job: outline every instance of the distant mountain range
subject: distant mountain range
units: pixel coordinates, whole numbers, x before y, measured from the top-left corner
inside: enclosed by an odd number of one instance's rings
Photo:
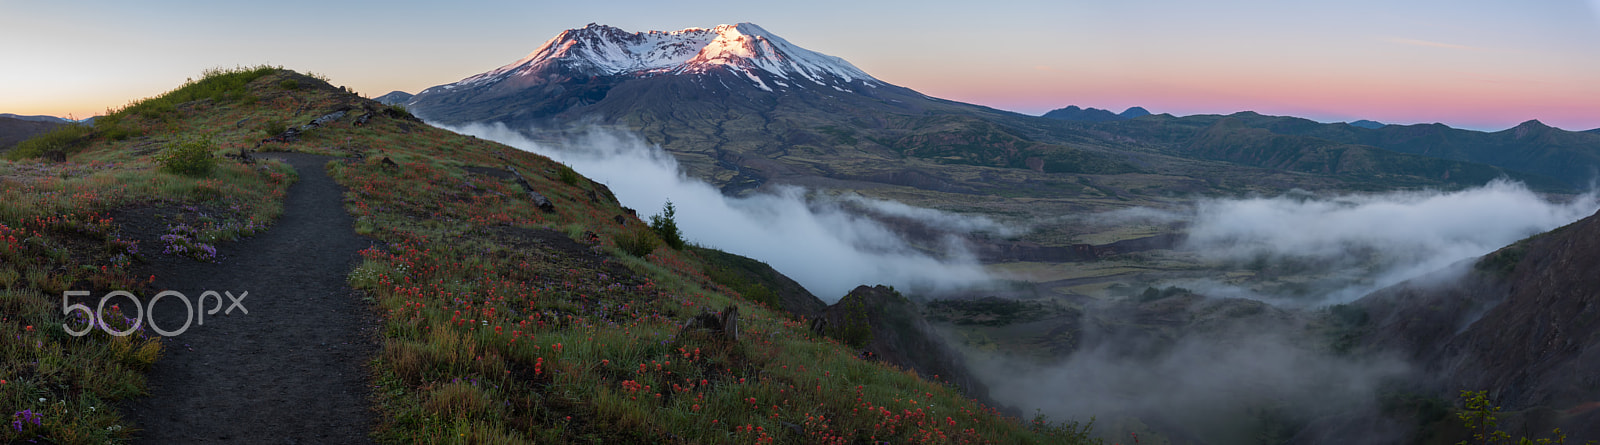
[[[1045,118],[1069,121],[1094,122],[1102,122],[1128,119],[1150,115],[1152,113],[1141,107],[1131,107],[1121,113],[1113,113],[1109,111],[1095,108],[1080,108],[1074,105],[1050,111],[1041,116]]]
[[[1059,120],[1083,122],[1104,122],[1117,121],[1152,115],[1149,111],[1141,107],[1131,107],[1120,113],[1113,113],[1109,111],[1095,108],[1083,108],[1073,105],[1045,113],[1041,117]],[[1383,127],[1384,123],[1368,120],[1358,120],[1346,123],[1351,126],[1370,129],[1375,129]],[[1599,129],[1590,131],[1600,131]]]
[[[1360,146],[1407,154],[1487,165],[1555,180],[1560,183],[1545,185],[1583,188],[1600,173],[1600,135],[1589,132],[1572,132],[1550,127],[1536,120],[1527,121],[1513,128],[1496,132],[1484,132],[1452,128],[1442,124],[1386,125],[1373,129],[1341,124],[1324,124],[1301,118],[1260,115],[1252,112],[1242,112],[1226,116],[1202,115],[1171,119],[1161,123],[1139,120],[1112,124],[1118,128],[1107,130],[1130,135],[1173,132],[1178,134],[1158,136],[1165,138],[1200,135],[1221,122],[1236,130],[1277,136],[1269,145],[1257,148],[1278,153],[1307,153],[1307,149],[1335,146]],[[1222,122],[1229,119],[1237,122]]]
[[[1298,188],[1325,191],[1462,188],[1509,176],[1542,191],[1571,193],[1584,188],[1600,174],[1600,131],[1568,132],[1531,120],[1496,133],[1464,130],[1439,124],[1389,125],[1367,120],[1332,124],[1252,112],[1181,117],[1132,108],[1122,113],[1071,106],[1036,117],[932,97],[885,82],[840,59],[801,48],[758,26],[749,23],[666,32],[628,32],[600,24],[564,31],[522,59],[461,81],[428,88],[406,100],[404,93],[384,95],[432,122],[446,125],[503,124],[536,139],[557,139],[598,127],[621,127],[673,153],[687,173],[716,185],[726,194],[742,194],[773,183],[856,190],[915,204],[1035,221],[1098,210],[1221,195],[1237,196]],[[1404,354],[1427,364],[1428,400],[1452,397],[1459,388],[1497,388],[1513,407],[1566,409],[1593,401],[1594,381],[1581,371],[1596,367],[1594,283],[1596,217],[1486,256],[1466,279],[1455,284],[1390,288],[1348,305],[1360,311],[1361,327],[1351,338],[1359,347]],[[1570,426],[1596,425],[1596,409],[1556,419]],[[1044,245],[983,239],[979,251]],[[1307,426],[1308,431],[1344,432],[1333,421]]]
[[[49,116],[26,116],[16,117],[12,114],[0,114],[0,151],[8,150],[20,142],[51,130],[72,121],[56,118],[52,121]]]
[[[594,125],[626,127],[674,154],[688,173],[736,195],[772,182],[854,189],[893,185],[934,193],[979,194],[1074,199],[1085,192],[1133,202],[1173,194],[1283,190],[1296,187],[1367,189],[1420,186],[1467,186],[1505,175],[1548,191],[1585,187],[1600,166],[1600,134],[1561,131],[1532,122],[1504,132],[1484,133],[1433,125],[1386,125],[1371,121],[1332,124],[1252,113],[1188,116],[1152,115],[1137,106],[1121,113],[1071,106],[1036,117],[931,97],[879,80],[844,60],[804,49],[752,23],[714,27],[632,33],[597,24],[562,32],[525,57],[488,72],[427,89],[410,98],[397,91],[379,99],[405,105],[420,116],[439,124],[500,123],[536,138],[553,138]],[[1140,172],[1135,186],[1082,189],[1087,178],[1073,179],[1062,175],[1121,175]]]
[[[394,91],[375,98],[372,100],[388,105],[403,104],[411,100],[414,96],[403,91]]]
[[[54,116],[38,115],[27,115],[27,116],[8,113],[0,113],[0,118],[8,118],[26,121],[56,123],[63,123],[74,122],[71,120]]]

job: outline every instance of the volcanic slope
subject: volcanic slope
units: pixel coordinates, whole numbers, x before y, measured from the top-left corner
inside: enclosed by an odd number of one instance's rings
[[[1485,390],[1508,411],[1507,430],[1531,436],[1559,427],[1576,442],[1600,439],[1600,391],[1594,370],[1600,369],[1600,283],[1593,272],[1600,267],[1600,213],[1560,228],[1520,241],[1474,261],[1463,271],[1449,271],[1412,280],[1377,292],[1350,305],[1366,320],[1352,335],[1370,353],[1396,353],[1421,365],[1414,386],[1428,396],[1454,400],[1462,390]]]
[[[350,416],[337,433],[350,433],[369,408],[373,413],[368,438],[381,443],[845,443],[884,440],[900,443],[1077,443],[1084,437],[1076,424],[1025,424],[970,400],[956,387],[929,381],[891,364],[871,360],[780,307],[817,311],[805,298],[738,289],[786,289],[785,280],[722,272],[692,250],[674,250],[615,201],[609,190],[541,156],[423,125],[401,109],[386,107],[318,79],[271,67],[207,72],[201,79],[96,120],[88,135],[39,155],[66,161],[0,161],[0,306],[0,333],[17,340],[0,343],[0,405],[25,413],[19,428],[0,428],[0,442],[90,443],[169,436],[155,416],[197,423],[207,413],[150,411],[128,401],[146,394],[158,399],[172,384],[162,371],[221,349],[157,336],[148,325],[129,336],[63,334],[56,326],[84,327],[55,304],[64,290],[133,290],[147,307],[157,286],[182,280],[209,287],[206,277],[165,275],[163,266],[185,261],[245,264],[248,256],[283,249],[323,248],[335,260],[342,245],[286,246],[302,214],[289,191],[297,169],[311,191],[316,167],[344,189],[341,203],[351,222],[326,222],[329,232],[351,231],[374,240],[347,274],[335,264],[315,273],[341,273],[351,292],[308,301],[296,310],[349,315],[351,308],[375,313],[374,349],[331,344],[350,337],[347,323],[276,342],[313,356],[338,355],[363,364],[372,407],[327,408],[350,394],[331,395],[304,408],[283,394],[226,394],[230,387],[184,389],[262,401],[264,412],[308,411]],[[259,324],[262,332],[304,324],[277,316],[275,292],[245,298],[249,314],[210,315],[193,333],[215,336]],[[205,436],[272,443],[325,434],[320,422],[283,423],[278,431],[255,431],[237,422],[206,426]],[[270,159],[274,151],[335,156],[333,161],[288,164]],[[105,317],[111,329],[131,328],[129,300]],[[269,352],[241,363],[210,362],[228,374],[281,356]],[[273,373],[293,373],[300,364],[283,362]],[[289,291],[313,285],[290,281]]]
[[[515,130],[541,129],[534,137],[561,141],[561,130],[582,132],[612,126],[636,132],[675,155],[688,174],[708,181],[730,194],[743,194],[770,182],[859,191],[941,209],[1006,214],[1058,215],[1069,211],[1154,203],[1197,194],[1234,194],[1281,191],[1293,188],[1378,190],[1398,187],[1479,185],[1481,177],[1527,176],[1498,167],[1438,159],[1375,148],[1324,150],[1330,143],[1266,146],[1272,153],[1235,156],[1183,149],[1198,133],[1156,134],[1116,131],[1124,127],[1041,118],[935,98],[874,78],[844,60],[802,48],[756,25],[745,23],[679,31],[631,33],[600,24],[564,31],[527,56],[505,66],[456,82],[425,89],[406,103],[420,116],[443,125],[499,124]],[[1161,118],[1147,116],[1122,122]]]
[[[422,91],[406,104],[426,118],[447,125],[497,122],[519,130],[534,126],[551,129],[592,122],[627,125],[677,155],[688,170],[736,193],[774,178],[791,176],[873,180],[872,174],[904,170],[902,158],[940,159],[936,162],[1022,168],[1027,157],[1040,157],[1053,170],[1132,172],[1133,168],[1100,153],[1031,141],[972,116],[1007,113],[933,98],[875,79],[844,60],[803,49],[755,25],[747,23],[669,32],[629,33],[601,24],[565,31],[528,56],[499,69]],[[981,151],[919,149],[911,137],[925,131],[948,133],[949,143],[973,145]]]

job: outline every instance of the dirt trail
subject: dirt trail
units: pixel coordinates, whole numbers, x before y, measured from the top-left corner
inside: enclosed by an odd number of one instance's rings
[[[149,397],[128,403],[127,412],[142,431],[136,444],[163,444],[210,442],[291,444],[306,443],[368,443],[373,420],[364,365],[376,350],[372,329],[377,325],[367,305],[352,295],[345,278],[359,259],[358,251],[376,242],[354,234],[352,220],[342,206],[342,188],[324,173],[325,156],[274,153],[268,156],[289,161],[301,177],[287,192],[284,215],[264,233],[218,247],[222,262],[153,261],[156,288],[176,290],[194,300],[204,291],[249,293],[241,302],[247,314],[235,308],[230,316],[219,312],[167,341],[165,353],[149,373]],[[187,309],[176,299],[164,298],[155,309],[155,321],[169,332],[183,325]],[[233,303],[224,295],[223,309]]]

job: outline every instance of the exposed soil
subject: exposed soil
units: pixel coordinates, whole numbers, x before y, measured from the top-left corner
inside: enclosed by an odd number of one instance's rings
[[[570,238],[564,233],[549,229],[534,229],[515,227],[500,227],[493,231],[496,240],[504,245],[522,248],[540,247],[551,251],[556,257],[574,260],[580,265],[585,268],[605,273],[618,284],[633,285],[642,282],[641,278],[625,266],[611,259],[597,248],[598,237],[588,244],[581,243]]]
[[[224,294],[220,310],[167,341],[164,354],[148,374],[150,396],[127,404],[128,415],[142,431],[135,443],[156,444],[210,442],[296,444],[301,443],[369,443],[374,424],[366,364],[376,351],[376,319],[369,305],[347,286],[346,276],[359,260],[359,251],[377,242],[357,235],[342,203],[343,189],[323,172],[328,156],[276,153],[268,155],[291,163],[301,177],[287,192],[284,213],[264,234],[217,246],[220,262],[206,263],[159,254],[159,242],[141,242],[151,258],[146,274],[155,274],[154,288],[177,290],[195,302],[204,291],[230,292],[235,296],[249,292],[231,314],[224,314],[234,302]],[[153,310],[155,323],[171,332],[183,326],[188,311],[178,298],[162,298]],[[217,300],[208,299],[194,311],[211,311]]]

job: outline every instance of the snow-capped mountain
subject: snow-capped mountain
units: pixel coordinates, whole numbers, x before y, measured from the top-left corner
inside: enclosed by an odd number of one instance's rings
[[[917,92],[879,80],[841,58],[805,49],[753,23],[670,31],[631,32],[599,24],[563,31],[517,61],[459,81],[428,88],[401,102],[420,117],[439,124],[454,125],[497,122],[519,129],[563,127],[575,123],[624,123],[636,127],[646,121],[695,121],[698,125],[735,114],[758,116],[781,108],[807,115],[827,115],[829,120],[876,111],[920,115],[927,110],[953,107],[968,110],[975,107],[931,98]]]
[[[597,24],[561,32],[521,59],[478,75],[424,90],[403,103],[416,115],[437,125],[500,124],[533,137],[554,140],[598,126],[626,128],[673,154],[686,172],[722,187],[727,194],[743,193],[771,180],[805,182],[811,178],[874,181],[944,190],[967,190],[920,171],[907,171],[907,158],[936,159],[941,163],[1021,168],[1031,164],[1048,171],[1063,165],[1119,166],[1118,162],[1063,146],[1036,143],[1018,135],[1026,132],[990,122],[1007,121],[1026,127],[1032,117],[931,97],[875,78],[845,60],[803,48],[756,25],[745,23],[674,31],[629,32]]]
[[[711,28],[692,28],[671,32],[654,31],[630,33],[614,27],[595,24],[562,32],[525,57],[505,66],[449,84],[424,90],[421,94],[493,85],[509,81],[525,86],[543,83],[551,77],[598,76],[646,77],[665,74],[705,74],[721,70],[739,74],[754,86],[771,92],[773,88],[802,88],[817,86],[846,90],[857,84],[875,88],[884,84],[843,59],[804,49],[754,24],[742,23]]]

